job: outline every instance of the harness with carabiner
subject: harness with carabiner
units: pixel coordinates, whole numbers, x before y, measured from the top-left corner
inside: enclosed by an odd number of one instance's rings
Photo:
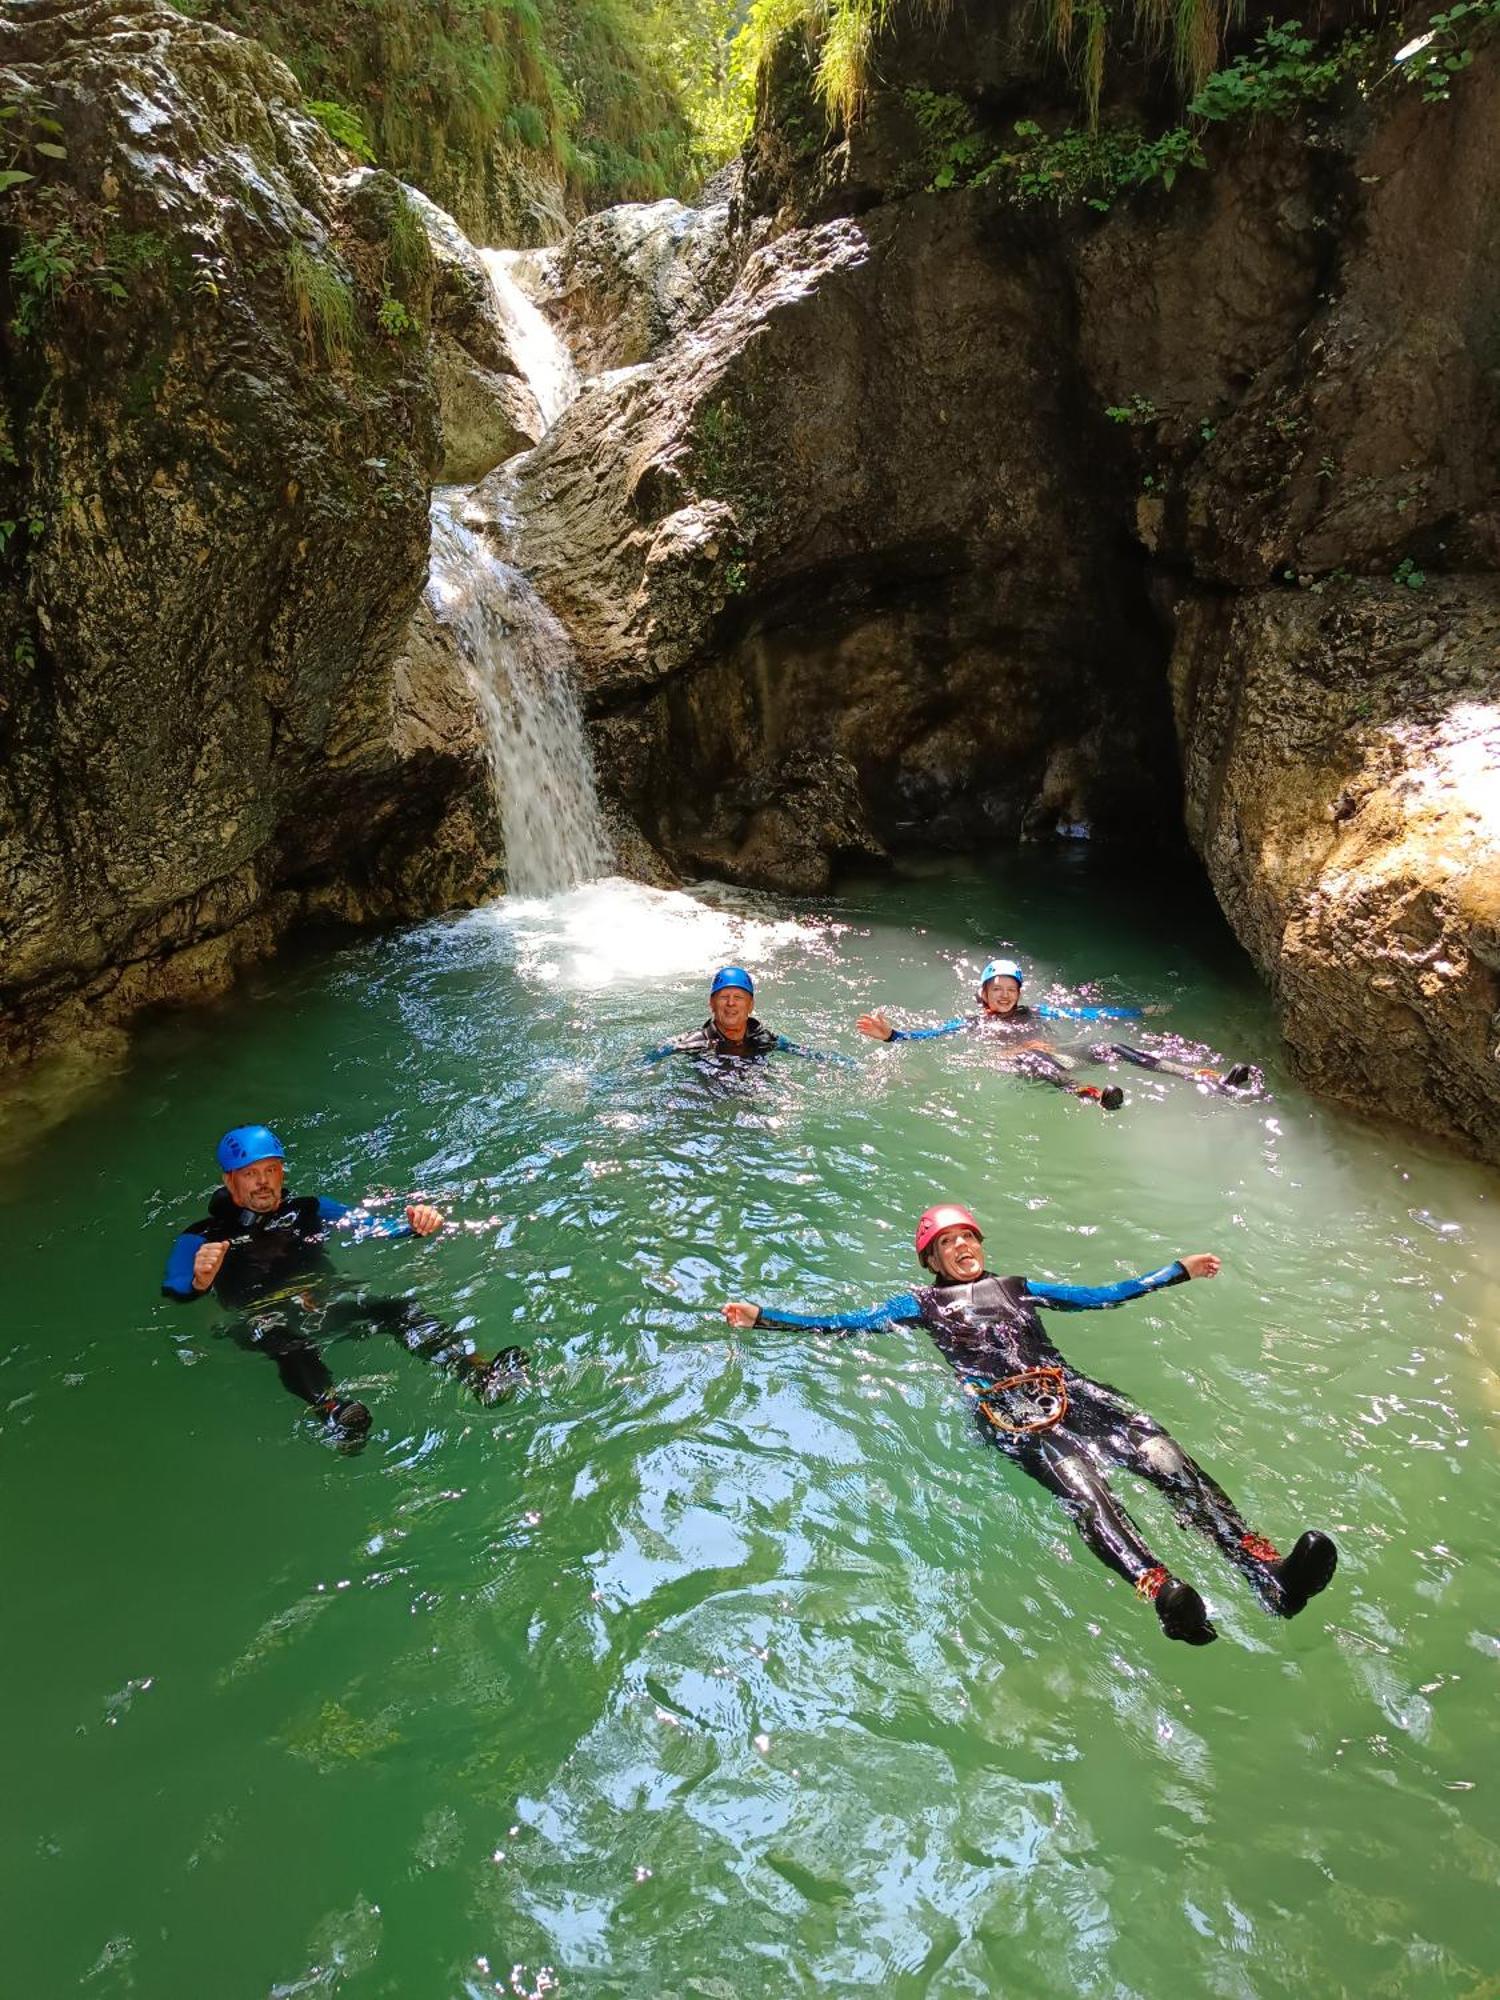
[[[1011,1434],[1029,1434],[1051,1429],[1062,1421],[1068,1411],[1068,1396],[1064,1371],[1055,1366],[1039,1366],[991,1382],[976,1392],[981,1413],[995,1429]],[[1050,1401],[1052,1407],[1031,1420],[1018,1422],[999,1412],[989,1399],[1016,1390],[1031,1390],[1037,1405]]]

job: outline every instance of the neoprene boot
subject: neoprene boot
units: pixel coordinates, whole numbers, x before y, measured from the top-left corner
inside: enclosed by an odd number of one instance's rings
[[[1217,1634],[1208,1617],[1206,1607],[1199,1593],[1191,1585],[1169,1576],[1156,1591],[1153,1602],[1164,1633],[1168,1638],[1194,1645],[1204,1645],[1216,1639]]]
[[[1271,1566],[1282,1588],[1283,1602],[1279,1608],[1282,1616],[1291,1618],[1304,1609],[1309,1600],[1327,1587],[1337,1568],[1337,1549],[1332,1539],[1317,1530],[1308,1530],[1301,1535],[1290,1554]]]
[[[1239,1063],[1226,1070],[1218,1080],[1223,1088],[1242,1089],[1251,1083],[1254,1073],[1252,1066],[1247,1063]]]
[[[1326,1588],[1337,1567],[1337,1550],[1332,1540],[1318,1531],[1310,1530],[1303,1533],[1289,1555],[1282,1557],[1272,1543],[1253,1532],[1243,1537],[1242,1546],[1257,1566],[1251,1574],[1252,1584],[1265,1607],[1283,1617],[1296,1616],[1312,1597]]]
[[[502,1350],[489,1362],[476,1355],[468,1358],[465,1377],[482,1406],[491,1407],[509,1399],[526,1381],[526,1370],[530,1360],[528,1351],[516,1345]]]
[[[362,1436],[370,1430],[372,1419],[367,1406],[357,1400],[341,1400],[331,1390],[313,1406],[316,1413],[322,1417],[331,1429],[346,1437]]]
[[[1102,1087],[1085,1084],[1071,1087],[1074,1095],[1081,1099],[1096,1102],[1105,1110],[1118,1109],[1124,1102],[1124,1091],[1117,1085]]]

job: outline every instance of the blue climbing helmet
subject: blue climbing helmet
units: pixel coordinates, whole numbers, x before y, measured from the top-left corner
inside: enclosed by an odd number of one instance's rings
[[[1015,981],[1019,987],[1024,985],[1024,976],[1022,968],[1016,960],[1005,958],[997,958],[986,963],[981,972],[975,996],[983,1001],[984,989],[993,978],[1006,977]]]
[[[710,988],[710,999],[722,991],[728,989],[740,989],[753,998],[754,994],[754,983],[748,971],[738,965],[723,966],[715,973]]]
[[[247,1125],[230,1129],[219,1141],[216,1151],[217,1164],[223,1172],[234,1172],[266,1159],[284,1160],[286,1156],[282,1143],[269,1128],[259,1125]]]

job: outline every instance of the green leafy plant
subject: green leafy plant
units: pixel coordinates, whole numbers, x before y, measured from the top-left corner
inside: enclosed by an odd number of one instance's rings
[[[1300,22],[1294,20],[1268,25],[1251,53],[1237,57],[1232,65],[1206,78],[1187,106],[1187,117],[1210,124],[1268,116],[1284,117],[1306,103],[1327,95],[1370,54],[1373,37],[1363,32],[1349,35],[1320,54],[1314,41],[1302,33]]]
[[[1136,392],[1124,405],[1105,406],[1105,414],[1112,422],[1123,425],[1142,426],[1155,423],[1161,414],[1152,400]]]
[[[14,309],[10,326],[18,339],[32,338],[47,328],[67,301],[90,295],[116,301],[128,297],[117,268],[107,258],[103,246],[89,241],[66,216],[35,232],[26,231],[10,261]]]
[[[731,503],[742,534],[751,542],[776,510],[769,469],[759,461],[755,424],[747,411],[725,399],[701,409],[694,426],[693,472],[701,491]]]
[[[1458,0],[1454,6],[1429,17],[1427,32],[1401,51],[1393,65],[1408,83],[1420,86],[1425,102],[1447,101],[1455,78],[1472,64],[1475,53],[1500,24],[1500,0]]]
[[[386,221],[388,269],[393,280],[408,298],[414,293],[430,288],[433,274],[433,261],[431,247],[424,225],[404,190],[397,185]]]
[[[307,106],[341,144],[426,189],[471,228],[492,220],[496,206],[513,212],[518,223],[561,181],[576,195],[588,184],[607,200],[650,199],[672,191],[686,179],[692,163],[691,135],[658,19],[671,5],[697,6],[700,0],[354,0],[332,7],[293,6],[281,0],[188,0],[215,21],[261,40],[289,64],[304,89]]]
[[[1188,90],[1196,89],[1212,73],[1219,58],[1225,21],[1238,10],[1237,0],[1119,0],[1042,0],[1041,28],[1073,70],[1092,125],[1096,120],[1111,43],[1119,26],[1149,44],[1169,43],[1177,73]],[[831,121],[850,125],[863,111],[873,70],[876,41],[901,3],[913,11],[941,18],[952,0],[751,0],[742,32],[760,54],[793,27],[817,37],[815,87]]]
[[[366,164],[373,164],[376,158],[363,117],[359,111],[333,99],[307,99],[304,107],[324,128],[332,138]]]
[[[1393,573],[1393,581],[1413,591],[1421,590],[1425,586],[1427,579],[1424,571],[1417,566],[1413,558],[1408,556],[1402,559]]]
[[[0,554],[7,552],[14,535],[24,531],[33,543],[39,539],[45,530],[45,518],[35,513],[19,518],[0,519]]]
[[[388,337],[399,341],[413,339],[420,331],[418,323],[403,302],[387,292],[382,298],[376,310],[376,320],[380,330]]]
[[[1077,203],[1104,212],[1122,195],[1154,186],[1170,193],[1182,172],[1206,167],[1201,135],[1208,126],[1269,116],[1287,117],[1369,69],[1374,39],[1368,32],[1351,33],[1321,52],[1294,22],[1268,25],[1252,51],[1204,78],[1187,105],[1183,122],[1152,136],[1130,124],[1072,126],[1050,133],[1034,120],[1017,120],[1005,134],[987,125],[964,99],[954,94],[907,91],[906,100],[924,136],[923,165],[928,187],[939,189],[971,185],[1000,185],[1017,205]]]
[[[65,129],[52,114],[57,106],[39,97],[16,97],[0,101],[0,155],[4,156],[0,170],[0,194],[35,179],[40,159],[62,161],[69,157],[63,141]]]
[[[991,150],[969,106],[959,96],[913,89],[904,94],[924,137],[924,162],[930,187],[941,190],[963,184],[986,163]]]

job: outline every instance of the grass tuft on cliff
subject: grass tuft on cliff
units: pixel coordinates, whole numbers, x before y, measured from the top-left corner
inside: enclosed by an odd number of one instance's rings
[[[418,184],[481,236],[507,224],[552,222],[559,189],[571,210],[674,193],[691,178],[695,165],[692,131],[658,22],[659,0],[306,0],[293,7],[276,0],[173,0],[181,11],[256,38],[284,60],[300,80],[314,115],[352,152]]]
[[[1189,95],[1199,90],[1221,61],[1226,27],[1242,13],[1242,0],[1039,0],[1036,34],[1050,41],[1074,75],[1091,120],[1096,117],[1111,49],[1123,41],[1154,53],[1170,50],[1178,80]],[[955,0],[751,0],[738,33],[743,47],[732,73],[741,88],[776,41],[794,27],[811,36],[819,45],[814,84],[831,123],[849,125],[860,117],[871,82],[876,42],[899,12],[942,22]]]
[[[300,242],[293,242],[285,254],[285,282],[309,356],[322,359],[331,368],[346,368],[351,358],[357,333],[353,293],[348,282],[330,263]]]

